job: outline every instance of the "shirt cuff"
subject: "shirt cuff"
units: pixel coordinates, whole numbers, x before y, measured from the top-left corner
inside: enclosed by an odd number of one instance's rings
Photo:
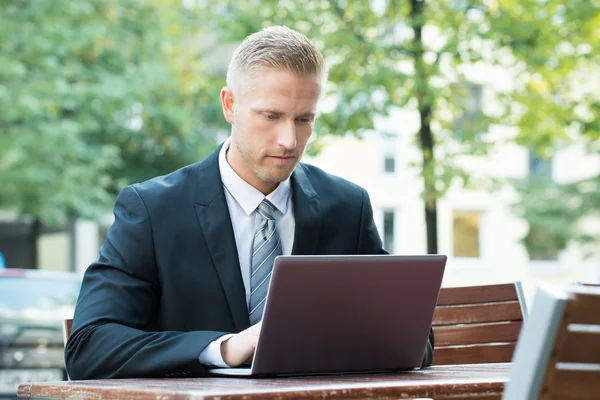
[[[206,367],[229,368],[230,366],[225,363],[222,357],[221,350],[221,343],[226,340],[233,336],[233,334],[227,334],[213,341],[207,346],[203,349],[199,356],[200,363]]]

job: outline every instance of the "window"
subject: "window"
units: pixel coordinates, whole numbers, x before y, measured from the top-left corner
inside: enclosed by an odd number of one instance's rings
[[[392,174],[396,172],[396,154],[398,142],[397,134],[388,132],[380,132],[380,145],[381,153],[383,156],[383,167],[384,173],[388,174]]]
[[[474,130],[470,126],[474,123],[478,116],[482,111],[483,89],[482,85],[469,82],[458,86],[457,90],[458,94],[458,101],[461,111],[455,121],[454,124],[455,135],[461,137],[464,130]]]
[[[383,229],[384,233],[383,238],[383,245],[384,249],[393,254],[394,252],[394,232],[395,214],[394,210],[384,210],[383,217]]]
[[[539,156],[533,152],[529,152],[529,175],[532,177],[548,180],[552,180],[552,158],[544,159]]]
[[[482,85],[478,84],[469,83],[467,86],[467,95],[464,101],[463,105],[465,114],[464,114],[467,119],[472,121],[480,113],[482,109],[482,105],[483,89]]]
[[[453,255],[457,257],[480,258],[480,240],[479,236],[480,228],[480,213],[475,211],[454,211],[453,216]]]
[[[394,173],[395,171],[395,157],[392,155],[386,155],[384,159],[384,172],[389,173]]]

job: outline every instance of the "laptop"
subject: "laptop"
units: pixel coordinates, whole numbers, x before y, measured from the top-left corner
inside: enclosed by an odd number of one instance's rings
[[[421,366],[441,285],[447,257],[442,255],[400,256],[396,255],[306,256],[293,255],[276,257],[266,300],[261,329],[251,368],[219,368],[208,370],[212,375],[233,376],[266,377],[298,375],[368,373],[416,369]]]

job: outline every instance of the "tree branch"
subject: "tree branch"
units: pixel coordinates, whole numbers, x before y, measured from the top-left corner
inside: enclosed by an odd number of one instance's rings
[[[432,65],[437,67],[439,64],[440,59],[443,54],[448,53],[448,50],[449,46],[447,42],[436,54],[436,57]]]
[[[399,45],[393,45],[388,47],[388,49],[391,51],[396,51],[402,54],[410,56],[414,56],[414,52],[403,46]]]

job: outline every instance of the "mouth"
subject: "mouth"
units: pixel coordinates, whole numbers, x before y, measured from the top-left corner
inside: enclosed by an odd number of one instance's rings
[[[280,165],[287,165],[293,163],[293,162],[295,159],[295,157],[291,156],[267,156],[271,159],[276,163]]]

